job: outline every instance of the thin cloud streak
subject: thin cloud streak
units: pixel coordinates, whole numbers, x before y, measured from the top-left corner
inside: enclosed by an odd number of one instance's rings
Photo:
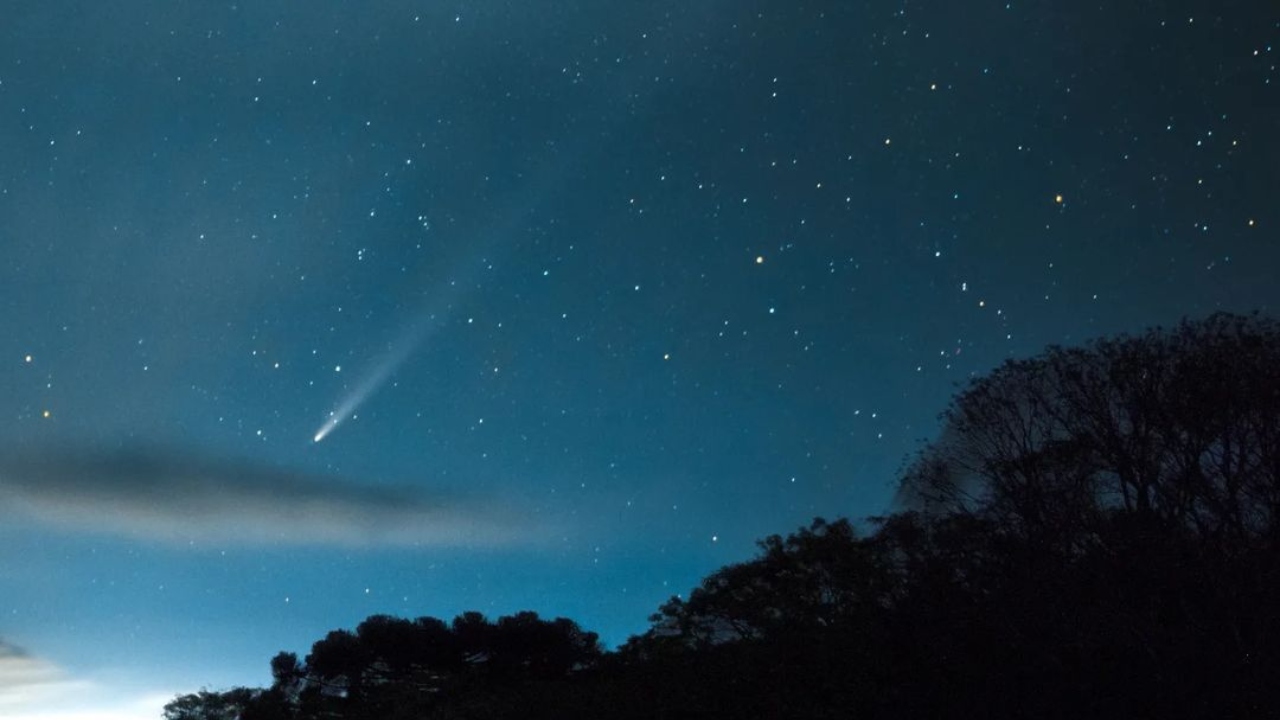
[[[137,693],[121,692],[92,681],[70,677],[64,670],[53,663],[0,640],[0,716],[9,720],[153,720],[161,716],[162,706],[176,694],[159,692]]]
[[[8,717],[10,712],[26,707],[34,707],[85,689],[86,683],[70,680],[61,669],[10,644],[0,641],[0,712]]]
[[[530,539],[528,530],[506,514],[458,497],[430,496],[405,488],[370,487],[330,478],[309,477],[272,468],[185,456],[179,453],[149,450],[128,452],[77,454],[51,452],[0,463],[0,507],[35,521],[72,531],[119,535],[146,540],[178,543],[201,541],[236,544],[370,546],[486,546]]]

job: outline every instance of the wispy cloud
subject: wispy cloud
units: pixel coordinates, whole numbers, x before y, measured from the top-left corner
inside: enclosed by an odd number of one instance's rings
[[[174,451],[137,450],[108,453],[52,452],[26,455],[0,462],[0,507],[40,522],[79,532],[106,533],[167,542],[208,541],[221,543],[367,546],[401,545],[489,545],[528,539],[528,529],[513,522],[513,515],[496,510],[495,503],[442,494],[433,497],[418,490],[357,484],[330,477],[313,477],[262,466],[198,458]]]
[[[17,647],[0,641],[0,714],[9,717],[11,712],[21,708],[38,706],[41,702],[47,702],[71,692],[84,690],[85,684],[68,679],[61,669],[47,661],[31,655]]]
[[[163,705],[174,696],[170,693],[133,693],[117,692],[91,681],[73,678],[56,665],[0,640],[0,717],[13,720],[153,720],[159,717]]]

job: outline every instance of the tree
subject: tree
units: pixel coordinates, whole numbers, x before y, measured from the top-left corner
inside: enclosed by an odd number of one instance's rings
[[[576,670],[591,666],[599,659],[601,652],[597,634],[583,630],[573,621],[563,618],[547,621],[541,619],[536,613],[526,611],[498,619],[488,639],[488,662],[493,672],[506,676],[515,675],[541,679],[563,678]]]
[[[1262,318],[1219,314],[1197,322],[1092,343],[1082,348],[1050,348],[1035,359],[1012,361],[968,386],[944,413],[941,439],[928,446],[904,476],[900,498],[923,512],[919,526],[963,523],[983,530],[963,555],[944,562],[969,588],[951,599],[971,603],[968,626],[982,629],[961,654],[988,677],[1013,678],[1032,668],[1031,676],[1009,685],[1035,689],[1041,699],[1074,695],[1044,678],[1063,678],[1097,698],[1114,698],[1113,713],[1149,714],[1162,705],[1171,714],[1250,713],[1275,701],[1266,677],[1280,662],[1280,447],[1280,325]],[[922,583],[911,596],[922,602],[912,616],[928,621],[955,609],[922,599]],[[1103,709],[1076,706],[1080,713],[1096,714]],[[943,631],[950,643],[961,634]]]
[[[860,613],[883,606],[890,591],[887,567],[873,545],[861,542],[849,520],[828,522],[818,517],[810,526],[784,538],[774,534],[759,543],[760,555],[752,561],[726,566],[703,580],[686,601],[674,596],[650,619],[656,624],[651,636],[674,637],[693,645],[712,645],[730,641],[755,640],[803,632],[829,632],[852,621]]]
[[[372,616],[352,631],[336,630],[314,645],[304,661],[284,652],[272,661],[273,688],[182,696],[166,707],[166,720],[225,720],[241,708],[240,720],[611,717],[617,720],[648,718],[986,718],[1271,717],[1280,707],[1280,425],[1280,325],[1258,317],[1217,315],[1168,330],[1097,341],[1081,348],[1050,348],[1037,357],[1007,363],[959,393],[943,416],[943,432],[905,471],[899,495],[905,507],[860,535],[848,520],[817,520],[789,535],[765,537],[755,558],[714,571],[685,599],[673,598],[653,616],[651,629],[613,654],[601,653],[596,636],[564,618],[547,621],[528,611],[495,620],[467,612],[450,622]]]
[[[578,674],[597,665],[603,653],[597,635],[562,617],[547,621],[530,611],[491,620],[471,611],[455,618],[451,624],[429,617],[411,620],[382,615],[370,616],[353,630],[336,629],[314,644],[303,662],[294,653],[280,652],[271,661],[273,685],[265,690],[240,688],[222,693],[205,692],[177,697],[165,708],[165,720],[308,720],[312,718],[406,718],[466,716],[532,717],[528,705],[536,698],[541,707],[554,708],[564,686]]]
[[[163,707],[163,720],[239,720],[244,709],[258,692],[244,687],[222,692],[214,692],[207,690],[202,690],[196,693],[178,696]]]
[[[1118,513],[1153,526],[1180,527],[1220,547],[1280,538],[1280,372],[1280,325],[1260,317],[1218,314],[1199,322],[1185,321],[1173,330],[1156,329],[1140,336],[1101,340],[1082,348],[1052,347],[1034,359],[1011,361],[961,392],[944,414],[942,439],[928,446],[904,477],[901,496],[911,505],[933,512],[973,511],[1001,520],[1004,528],[1069,554],[1096,540],[1103,519]]]

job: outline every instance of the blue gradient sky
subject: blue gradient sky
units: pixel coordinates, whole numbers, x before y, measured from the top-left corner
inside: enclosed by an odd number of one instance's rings
[[[77,707],[95,717],[150,717],[173,692],[269,682],[268,659],[375,613],[448,618],[474,608],[492,616],[528,609],[573,618],[614,645],[645,629],[647,614],[721,565],[750,557],[755,539],[792,530],[818,515],[863,517],[888,512],[896,469],[928,437],[955,387],[1009,357],[1221,310],[1276,311],[1280,172],[1280,13],[1263,2],[1151,3],[1099,8],[1044,2],[429,2],[75,3],[56,1],[7,7],[0,37],[0,408],[0,716],[64,718]],[[322,443],[313,439],[331,412],[356,395],[361,401]]]

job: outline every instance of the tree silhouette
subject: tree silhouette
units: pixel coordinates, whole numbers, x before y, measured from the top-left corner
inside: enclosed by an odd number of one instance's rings
[[[547,621],[527,612],[493,620],[468,612],[451,621],[370,616],[353,631],[335,630],[313,645],[305,660],[284,652],[271,661],[273,687],[181,696],[165,707],[166,720],[300,720],[336,718],[744,718],[1199,718],[1280,716],[1280,463],[1280,326],[1256,316],[1215,315],[1205,320],[1011,361],[963,390],[943,415],[943,431],[907,469],[901,480],[900,509],[860,535],[848,520],[824,521],[761,541],[757,557],[712,572],[686,599],[672,597],[652,618],[652,627],[613,653],[602,653],[595,636],[566,618]]]
[[[726,566],[703,580],[686,601],[674,596],[650,619],[656,624],[650,635],[655,638],[675,638],[695,646],[777,637],[787,633],[827,632],[853,621],[860,612],[883,606],[891,589],[884,560],[878,555],[878,547],[859,542],[852,524],[847,519],[829,523],[819,517],[811,526],[785,538],[774,534],[759,543],[761,555],[753,561]]]
[[[436,618],[403,619],[382,615],[370,616],[353,630],[334,630],[315,643],[302,663],[293,653],[279,653],[271,662],[273,686],[265,690],[237,689],[222,693],[204,692],[178,697],[166,707],[166,720],[279,720],[287,718],[378,718],[446,716],[464,707],[468,716],[510,716],[524,706],[519,699],[538,694],[536,686],[560,683],[597,663],[602,654],[597,636],[566,619],[543,620],[534,612],[521,612],[492,622],[479,613],[464,613],[449,625]]]
[[[163,719],[168,720],[239,720],[244,710],[252,701],[258,691],[242,688],[219,693],[203,690],[197,693],[181,696],[166,704],[163,710]]]
[[[901,497],[936,522],[960,519],[984,530],[986,548],[970,548],[947,563],[972,583],[968,598],[980,601],[984,644],[1008,650],[1004,666],[989,652],[974,662],[999,677],[1016,677],[1017,666],[1036,670],[1024,684],[1048,698],[1046,678],[1062,678],[1114,702],[1080,710],[1148,713],[1157,705],[1180,717],[1212,698],[1214,712],[1254,710],[1274,701],[1271,686],[1258,672],[1280,661],[1280,546],[1280,327],[1267,319],[1220,314],[1173,329],[1098,341],[1080,349],[1051,348],[1036,358],[1010,362],[960,393],[944,415],[944,433],[905,474]],[[918,617],[941,614],[936,606]]]
[[[1000,519],[1004,528],[1069,551],[1093,540],[1097,523],[1117,511],[1143,522],[1189,529],[1202,541],[1225,546],[1265,539],[1274,541],[1280,531],[1280,381],[1280,327],[1265,318],[1218,314],[1200,322],[1185,322],[1172,331],[1157,329],[1140,336],[1101,340],[1083,348],[1051,348],[1037,358],[1009,362],[961,393],[944,414],[943,438],[929,447],[904,477],[902,498],[935,511],[978,511]]]

